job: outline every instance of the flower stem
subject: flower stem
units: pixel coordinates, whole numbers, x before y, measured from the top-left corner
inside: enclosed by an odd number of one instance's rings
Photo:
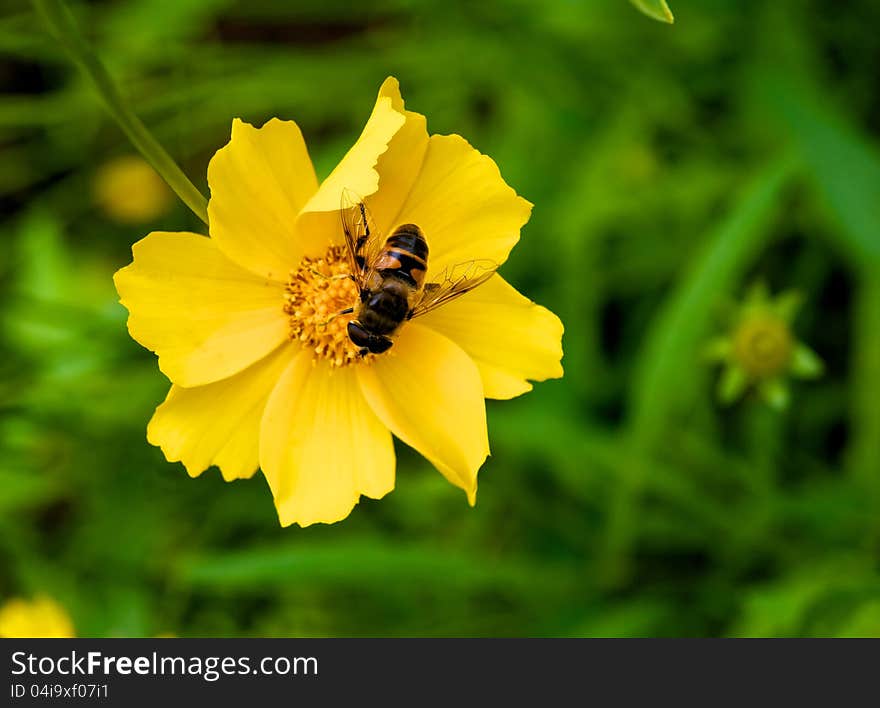
[[[37,12],[43,18],[51,33],[65,49],[73,60],[92,82],[103,100],[107,109],[135,147],[182,200],[203,222],[208,223],[207,200],[193,184],[125,102],[112,79],[103,64],[79,32],[72,14],[63,0],[31,0]]]

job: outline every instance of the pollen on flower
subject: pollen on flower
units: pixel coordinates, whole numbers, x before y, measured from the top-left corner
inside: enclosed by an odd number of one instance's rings
[[[778,318],[770,316],[756,316],[742,321],[733,335],[733,351],[735,359],[745,371],[755,378],[765,378],[776,374],[784,370],[790,362],[793,350],[793,340],[792,335],[786,323]]]
[[[338,315],[338,313],[353,306],[358,298],[358,288],[350,276],[350,268],[343,247],[331,246],[322,258],[304,257],[298,268],[292,271],[286,287],[284,311],[289,315],[290,329],[290,339],[300,341],[304,347],[314,352],[316,358],[328,360],[331,366],[340,367],[363,361],[373,356],[362,357],[357,346],[350,339],[347,332],[347,325],[353,315]]]

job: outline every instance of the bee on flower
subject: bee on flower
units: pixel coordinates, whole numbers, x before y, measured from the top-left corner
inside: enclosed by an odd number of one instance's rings
[[[209,162],[209,238],[194,233],[152,233],[133,246],[133,262],[114,277],[132,337],[155,353],[173,386],[148,425],[146,437],[172,461],[182,461],[191,477],[216,464],[227,481],[251,476],[260,468],[271,489],[281,525],[331,523],[346,518],[362,495],[379,499],[394,488],[395,462],[392,434],[422,454],[474,504],[478,472],[489,452],[484,398],[509,399],[531,390],[533,382],[562,376],[562,324],[553,313],[522,296],[495,271],[508,257],[533,207],[504,182],[495,163],[457,135],[428,135],[425,116],[405,109],[395,78],[386,79],[360,138],[326,179],[319,183],[297,124],[273,119],[260,128],[234,120],[231,141]]]
[[[802,296],[796,291],[783,292],[773,299],[763,283],[756,283],[748,291],[743,302],[732,308],[728,332],[710,342],[707,348],[707,359],[722,364],[723,368],[718,383],[717,395],[722,404],[731,404],[749,391],[753,391],[770,406],[777,409],[784,409],[789,402],[788,378],[814,379],[821,375],[824,367],[818,355],[805,344],[797,340],[792,330],[792,323],[802,302]]]

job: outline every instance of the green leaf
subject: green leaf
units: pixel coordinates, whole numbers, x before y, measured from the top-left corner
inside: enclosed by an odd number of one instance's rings
[[[718,389],[718,397],[722,404],[727,405],[731,404],[739,398],[748,386],[748,378],[745,372],[738,366],[732,365],[725,368],[719,380]]]
[[[799,290],[789,290],[776,297],[772,305],[773,311],[786,323],[791,324],[794,318],[804,301],[804,296]]]
[[[764,400],[775,410],[783,410],[787,408],[790,400],[788,388],[784,380],[780,378],[776,378],[762,382],[759,386],[759,390]]]
[[[60,494],[60,486],[54,480],[47,477],[29,474],[27,470],[8,470],[0,470],[0,487],[4,491],[0,497],[0,512],[7,514],[20,509],[35,507],[50,502]]]
[[[847,465],[850,471],[871,493],[875,500],[880,501],[880,476],[876,472],[880,467],[880,416],[877,405],[877,392],[880,388],[880,268],[864,270],[857,288],[854,318],[856,334],[852,369],[850,375],[853,418],[852,423],[852,435],[849,448]]]
[[[797,376],[802,378],[809,379],[816,378],[822,375],[824,368],[822,360],[814,351],[800,342],[795,349],[792,359],[791,368],[792,373]]]
[[[751,308],[756,307],[764,307],[770,298],[769,288],[764,280],[757,280],[749,286],[744,299],[744,305]]]
[[[239,552],[223,552],[216,555],[202,555],[184,560],[178,570],[185,583],[216,588],[263,588],[274,585],[286,586],[292,582],[322,584],[351,584],[380,591],[390,582],[433,583],[437,586],[476,590],[488,588],[513,592],[529,592],[538,583],[550,585],[566,582],[566,573],[560,575],[557,567],[523,562],[520,558],[513,562],[498,558],[473,557],[433,547],[410,545],[389,546],[369,539],[305,544],[298,543],[258,547]]]
[[[708,341],[703,350],[703,357],[708,362],[720,362],[726,360],[730,354],[732,349],[732,341],[726,336],[717,336]]]
[[[880,239],[877,234],[880,223],[880,150],[875,142],[852,124],[850,119],[835,107],[835,102],[804,77],[794,77],[765,69],[761,74],[759,91],[766,105],[772,109],[771,118],[782,123],[784,129],[794,140],[802,152],[812,182],[839,228],[835,234],[846,248],[851,262],[859,266],[880,267]]]
[[[802,562],[793,570],[765,583],[746,589],[741,601],[742,607],[740,616],[731,629],[730,635],[736,637],[799,636],[828,636],[832,634],[855,636],[865,630],[864,622],[876,615],[868,608],[875,604],[877,595],[877,578],[860,557],[840,555],[836,558],[808,563]],[[840,618],[836,621],[838,632],[826,630],[817,632],[816,618],[830,618],[836,615]],[[859,603],[864,610],[863,616],[855,616],[851,603],[863,599],[868,601]],[[850,617],[850,625],[842,624],[847,613]],[[837,610],[829,612],[836,604]]]
[[[633,5],[643,13],[651,17],[656,20],[670,24],[674,23],[674,17],[665,0],[630,0]]]
[[[870,601],[854,610],[850,616],[838,629],[836,633],[836,637],[861,638],[876,638],[880,627],[880,601]]]

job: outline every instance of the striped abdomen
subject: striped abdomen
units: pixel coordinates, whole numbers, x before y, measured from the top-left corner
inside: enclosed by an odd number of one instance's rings
[[[405,224],[398,227],[386,241],[382,251],[374,264],[375,270],[386,277],[395,277],[418,289],[422,287],[427,269],[428,245],[420,228],[414,224]]]

